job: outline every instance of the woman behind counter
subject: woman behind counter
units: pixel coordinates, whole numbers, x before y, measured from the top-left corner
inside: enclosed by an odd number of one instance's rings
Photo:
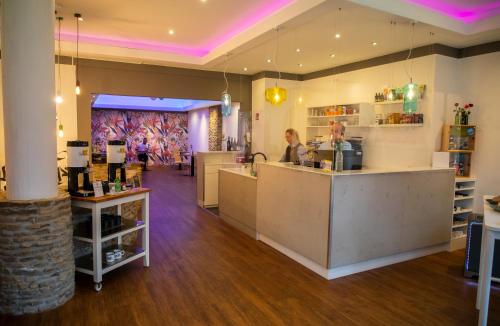
[[[286,130],[285,134],[285,138],[289,145],[287,147],[285,152],[279,162],[291,162],[298,165],[303,165],[307,158],[307,151],[305,147],[300,142],[298,132],[294,129],[291,128]]]

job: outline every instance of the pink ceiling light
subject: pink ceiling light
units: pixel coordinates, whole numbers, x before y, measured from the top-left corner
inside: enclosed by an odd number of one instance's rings
[[[86,43],[135,49],[152,51],[199,57],[203,57],[222,44],[237,35],[248,29],[267,17],[282,9],[293,2],[295,0],[273,0],[267,2],[262,6],[253,11],[248,13],[242,18],[233,24],[224,34],[218,35],[197,47],[190,47],[169,43],[165,43],[146,40],[129,39],[110,36],[105,36],[84,34],[80,34],[79,38],[81,42]],[[61,39],[65,41],[76,41],[76,34],[69,32],[62,32]]]
[[[448,16],[454,19],[467,23],[471,23],[500,14],[500,1],[496,0],[489,1],[488,3],[463,5],[455,3],[449,0],[406,0],[406,1],[432,10]]]

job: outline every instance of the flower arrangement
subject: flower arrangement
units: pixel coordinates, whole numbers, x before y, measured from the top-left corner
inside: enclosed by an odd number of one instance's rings
[[[455,113],[455,125],[467,125],[468,123],[468,119],[471,112],[471,108],[475,106],[471,103],[465,104],[464,107],[460,107],[459,103],[454,103],[455,109],[453,110]]]

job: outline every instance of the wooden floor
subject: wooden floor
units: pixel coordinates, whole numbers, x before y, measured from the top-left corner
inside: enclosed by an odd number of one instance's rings
[[[0,325],[245,325],[477,325],[477,313],[474,307],[476,282],[462,278],[463,252],[442,253],[330,281],[324,279],[262,243],[256,241],[226,225],[211,213],[197,207],[195,203],[195,179],[169,169],[157,169],[145,174],[145,185],[154,189],[151,198],[151,268],[146,268],[138,261],[105,275],[101,293],[94,292],[91,276],[76,274],[76,293],[73,299],[60,308],[44,313],[19,317],[0,316]],[[490,325],[500,325],[500,291],[493,288],[490,303]]]

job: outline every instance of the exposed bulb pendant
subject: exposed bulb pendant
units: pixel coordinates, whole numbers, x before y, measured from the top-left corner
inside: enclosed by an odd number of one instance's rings
[[[75,91],[76,95],[80,95],[81,93],[80,85],[80,81],[78,80],[77,79],[76,84]]]
[[[80,95],[81,93],[79,77],[79,22],[83,20],[82,15],[79,13],[75,13],[74,16],[76,19],[76,25],[77,29],[76,38],[76,63],[75,67],[76,75],[76,84],[75,91],[76,95]]]
[[[62,123],[60,123],[58,127],[58,136],[61,138],[65,137],[64,136],[64,129]]]
[[[55,98],[56,105],[57,104],[61,104],[63,102],[63,98],[59,92],[58,93]]]
[[[63,100],[61,93],[61,71],[60,66],[61,46],[61,22],[64,18],[59,16],[58,18],[57,16],[58,24],[58,50],[57,59],[58,77],[58,81],[56,95],[55,100],[56,104],[60,104],[64,101]]]

